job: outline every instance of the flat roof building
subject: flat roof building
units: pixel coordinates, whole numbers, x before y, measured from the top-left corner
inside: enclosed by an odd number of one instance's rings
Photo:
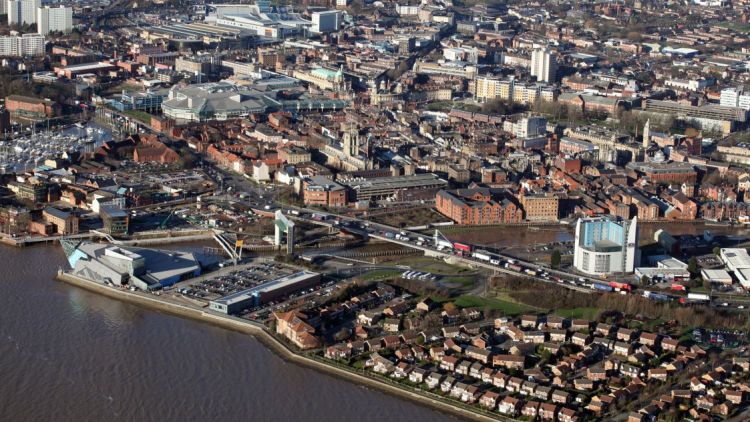
[[[727,270],[730,271],[735,272],[742,269],[750,269],[750,256],[745,248],[722,248],[720,251],[720,257],[726,266]]]
[[[263,304],[298,290],[310,287],[316,284],[320,281],[320,274],[308,271],[301,271],[296,273],[270,281],[255,287],[231,294],[216,300],[212,300],[209,305],[209,308],[214,311],[226,314],[235,314],[245,309]]]
[[[438,190],[446,187],[448,182],[431,173],[418,174],[390,177],[362,178],[355,178],[338,181],[349,187],[353,193],[355,201],[368,200],[384,200],[388,198],[397,196],[401,191],[416,190]]]

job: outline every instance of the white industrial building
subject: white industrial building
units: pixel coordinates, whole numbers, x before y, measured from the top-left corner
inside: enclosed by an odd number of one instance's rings
[[[311,17],[312,21],[311,32],[316,33],[325,33],[336,32],[340,30],[342,18],[342,11],[323,11],[321,12],[313,12]]]
[[[709,283],[716,284],[731,285],[733,282],[731,275],[727,271],[723,269],[703,269],[701,272],[702,279],[709,282]]]
[[[595,218],[583,218],[578,220],[576,225],[574,259],[574,267],[581,272],[592,275],[606,275],[616,273],[632,273],[640,260],[640,253],[638,247],[638,233],[637,219],[619,221],[608,217],[599,217]]]
[[[32,24],[36,23],[37,13],[37,9],[41,7],[41,0],[7,0],[6,9],[9,25],[15,25]]]
[[[747,290],[750,290],[750,256],[745,248],[722,248],[720,251],[720,259],[724,262],[726,269],[734,274],[741,286]]]
[[[72,17],[72,8],[63,6],[55,7],[44,6],[37,8],[37,15],[36,19],[37,27],[37,32],[42,35],[46,35],[52,32],[60,32],[66,34],[71,32],[73,28]]]
[[[289,294],[316,285],[320,280],[320,274],[308,271],[302,271],[273,280],[263,284],[210,301],[209,305],[209,309],[213,311],[225,314],[235,314],[245,309],[267,303]]]

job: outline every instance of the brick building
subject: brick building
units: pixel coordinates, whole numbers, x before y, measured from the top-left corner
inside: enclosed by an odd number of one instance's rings
[[[303,190],[303,200],[305,205],[312,205],[338,207],[346,206],[347,202],[347,193],[345,187],[325,177],[319,176],[313,176],[303,181],[302,192]]]
[[[47,99],[42,99],[18,95],[11,95],[5,98],[5,106],[12,116],[36,118],[54,117],[58,112],[58,107],[56,103]]]
[[[519,197],[519,201],[523,208],[526,220],[539,222],[546,221],[557,221],[559,212],[559,199],[556,195],[547,193],[527,193],[522,189]]]
[[[436,207],[439,212],[459,224],[464,225],[476,225],[517,223],[522,221],[522,212],[520,208],[505,191],[496,191],[486,188],[474,188],[476,189],[441,190],[436,196]]]
[[[70,235],[77,234],[79,230],[79,219],[75,214],[52,207],[46,207],[43,212],[43,218],[45,222],[54,226],[55,228],[55,233],[62,235]]]

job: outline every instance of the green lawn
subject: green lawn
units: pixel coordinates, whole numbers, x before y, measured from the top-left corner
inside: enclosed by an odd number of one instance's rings
[[[696,293],[701,293],[710,294],[710,290],[702,286],[698,286],[700,287],[696,287],[690,288],[690,291]]]
[[[592,320],[596,318],[599,313],[599,309],[591,307],[578,307],[580,308],[561,309],[553,311],[553,314],[558,315],[565,318],[576,319],[587,319]]]
[[[371,281],[382,280],[395,277],[401,274],[402,272],[401,270],[393,269],[377,269],[379,270],[374,270],[362,275],[360,278],[365,281]]]
[[[400,257],[394,260],[400,265],[408,266],[417,271],[427,272],[440,275],[454,275],[468,273],[472,271],[467,268],[449,264],[444,261],[424,256],[411,256],[409,257]]]
[[[127,115],[145,123],[146,123],[150,124],[152,115],[146,112],[137,110],[128,110],[123,112],[123,114]]]
[[[483,308],[487,307],[493,310],[498,310],[508,315],[519,315],[524,313],[533,312],[535,309],[531,307],[520,304],[492,298],[486,298],[470,295],[464,295],[457,298],[454,302],[455,305],[462,308],[467,308],[472,307]]]
[[[469,287],[473,285],[475,281],[475,276],[471,275],[465,276],[446,277],[442,281],[450,283],[456,283],[460,284],[465,287]]]

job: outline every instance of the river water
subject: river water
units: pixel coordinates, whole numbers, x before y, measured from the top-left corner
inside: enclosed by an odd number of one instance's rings
[[[66,263],[62,251],[58,246],[43,246],[19,249],[0,246],[0,405],[0,420],[15,421],[133,421],[249,421],[404,421],[408,420],[453,421],[457,419],[407,401],[283,361],[251,336],[176,317],[97,295],[53,280],[54,272]]]

